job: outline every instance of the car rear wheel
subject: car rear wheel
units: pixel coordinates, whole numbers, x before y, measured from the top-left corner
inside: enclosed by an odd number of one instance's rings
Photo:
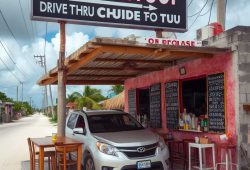
[[[84,170],[95,170],[94,163],[94,162],[91,156],[89,155],[87,156],[86,157],[84,163]]]

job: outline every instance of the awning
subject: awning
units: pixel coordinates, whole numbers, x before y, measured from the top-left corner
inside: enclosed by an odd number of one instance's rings
[[[173,46],[141,44],[135,41],[136,40],[131,41],[128,39],[100,38],[95,38],[94,40],[90,41],[72,54],[65,60],[65,63],[67,75],[67,79],[66,84],[71,85],[103,85],[124,84],[125,79],[131,78],[154,71],[158,71],[175,65],[179,63],[186,62],[198,58],[207,58],[212,56],[231,51],[227,48],[201,47]],[[51,70],[38,81],[39,85],[57,84],[57,67]]]

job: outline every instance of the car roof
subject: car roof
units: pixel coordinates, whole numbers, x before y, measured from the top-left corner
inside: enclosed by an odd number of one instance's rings
[[[87,111],[84,111],[84,113],[88,116],[96,115],[100,115],[115,114],[127,114],[125,112],[118,110],[91,110]]]

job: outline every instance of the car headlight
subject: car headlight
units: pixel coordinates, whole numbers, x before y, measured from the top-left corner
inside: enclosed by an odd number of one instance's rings
[[[162,150],[166,147],[165,140],[164,142],[163,138],[160,137],[158,143],[158,147]]]
[[[96,142],[98,143],[96,144],[99,151],[106,154],[110,155],[117,156],[117,154],[115,150],[115,147],[111,145],[104,143],[100,142]]]

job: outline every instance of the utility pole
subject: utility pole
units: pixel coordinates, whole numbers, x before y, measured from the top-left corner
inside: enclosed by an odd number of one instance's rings
[[[21,101],[23,104],[23,82],[19,82],[21,83]]]
[[[32,97],[30,97],[30,105],[32,108],[32,103],[31,100],[32,102]]]
[[[217,20],[222,26],[225,31],[225,23],[226,9],[225,0],[217,0]]]
[[[66,71],[64,63],[65,59],[65,44],[66,39],[65,34],[65,22],[60,22],[60,51],[58,63],[58,107],[57,105],[58,121],[57,132],[59,136],[65,136],[65,132],[66,112]]]
[[[38,62],[37,62],[43,69],[44,67],[44,73],[47,74],[47,67],[46,60],[46,56],[42,55],[38,56],[34,56],[34,58],[38,58]],[[54,108],[53,102],[53,98],[52,94],[51,85],[49,85],[49,89],[51,104],[51,110],[53,118],[55,117]],[[48,96],[47,92],[48,92],[47,86],[45,86],[45,94],[44,92],[45,96],[44,95],[45,99],[45,105],[47,111],[48,108]]]
[[[18,91],[18,87],[17,85],[17,89],[16,93],[17,91],[16,98],[17,103],[18,101],[18,94],[19,96]]]

